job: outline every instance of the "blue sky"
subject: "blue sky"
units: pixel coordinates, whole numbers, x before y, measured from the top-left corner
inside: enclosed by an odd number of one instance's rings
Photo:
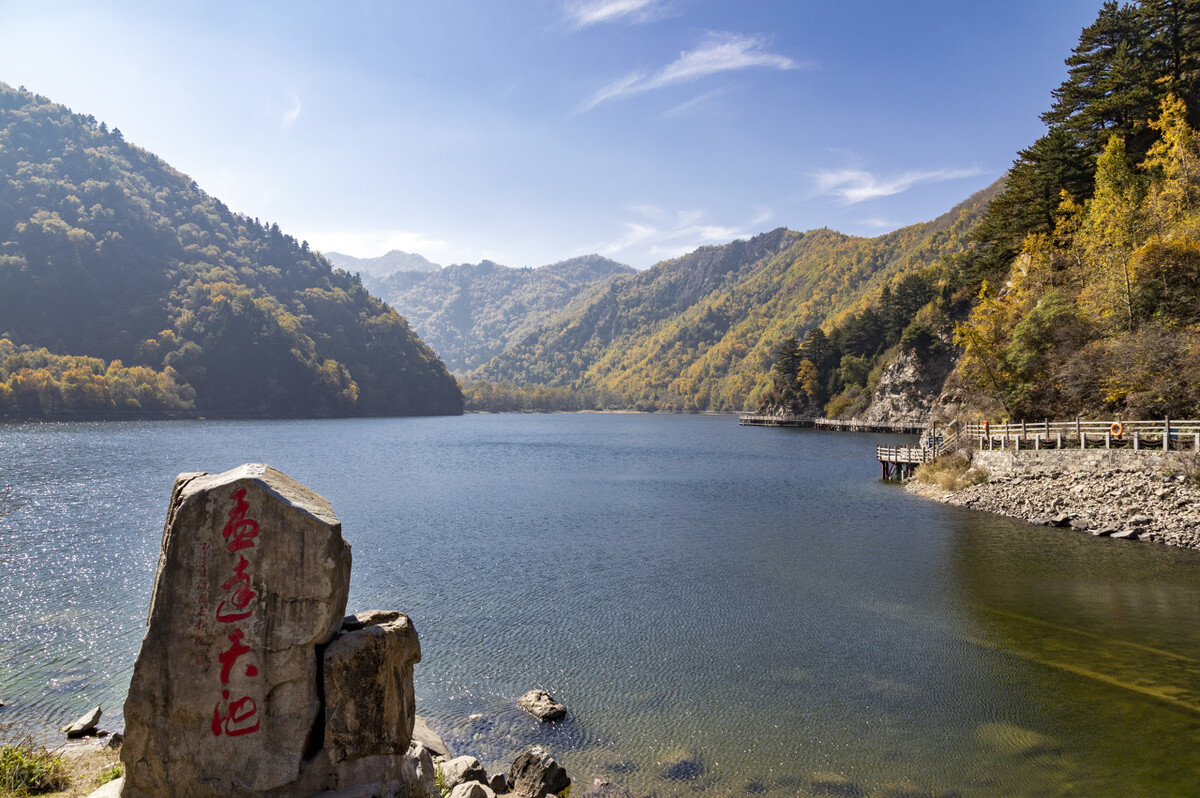
[[[639,268],[692,250],[784,226],[797,230],[827,227],[867,237],[932,218],[996,179],[1044,130],[1038,118],[1066,73],[1063,62],[1102,0],[847,0],[744,0],[714,3],[703,0],[396,0],[392,2],[37,2],[0,0],[0,81],[23,86],[120,128],[127,140],[153,151],[234,209],[279,225],[316,248],[367,257],[398,247],[443,264],[491,259],[511,266],[536,266],[595,251]]]

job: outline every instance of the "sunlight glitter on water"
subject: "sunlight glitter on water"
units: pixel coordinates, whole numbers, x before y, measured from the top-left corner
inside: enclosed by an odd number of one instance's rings
[[[0,428],[0,565],[7,578],[0,596],[0,725],[45,733],[100,702],[106,728],[121,728],[120,706],[141,638],[170,486],[177,472],[268,462],[329,498],[355,551],[349,611],[380,607],[408,612],[421,635],[423,659],[417,670],[418,711],[455,746],[498,767],[530,742],[547,743],[580,781],[603,775],[638,793],[862,794],[1059,795],[1185,794],[1200,778],[1200,742],[1190,663],[1200,659],[1200,560],[1195,553],[1093,540],[924,502],[877,481],[873,436],[738,428],[730,417],[577,415],[335,421],[64,424]],[[513,700],[530,687],[545,687],[572,709],[565,725],[541,727],[514,709]],[[689,765],[667,766],[687,752]]]

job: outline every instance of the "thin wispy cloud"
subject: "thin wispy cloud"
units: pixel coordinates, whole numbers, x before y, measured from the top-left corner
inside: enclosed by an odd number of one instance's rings
[[[781,71],[799,69],[806,66],[788,57],[768,51],[762,37],[725,33],[710,35],[707,41],[695,50],[683,52],[677,60],[654,73],[633,72],[611,83],[600,90],[581,107],[580,111],[587,111],[606,101],[654,90],[671,85],[688,82],[719,73],[755,68]]]
[[[647,22],[657,18],[663,8],[660,0],[590,0],[586,2],[572,2],[567,5],[567,12],[574,26],[580,28],[592,25],[621,21],[628,22]]]
[[[676,106],[666,111],[661,115],[665,118],[673,118],[687,115],[696,111],[713,99],[726,93],[725,90],[719,89],[702,94]]]
[[[931,182],[940,182],[971,177],[981,174],[983,170],[974,167],[963,169],[946,169],[906,172],[892,178],[882,178],[864,170],[848,169],[814,173],[816,183],[815,194],[819,196],[833,196],[843,204],[849,205],[901,193],[920,183]]]
[[[292,93],[292,106],[283,116],[280,123],[282,127],[287,127],[293,124],[299,117],[302,111],[302,104],[298,95]]]

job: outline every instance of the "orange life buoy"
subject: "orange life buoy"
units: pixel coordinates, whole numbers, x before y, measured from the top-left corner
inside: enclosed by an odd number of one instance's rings
[[[1123,436],[1124,426],[1119,422],[1114,422],[1110,427],[1110,432],[1114,438],[1120,438]]]
[[[985,435],[989,433],[989,423],[986,419],[983,423],[983,427],[984,433]]]

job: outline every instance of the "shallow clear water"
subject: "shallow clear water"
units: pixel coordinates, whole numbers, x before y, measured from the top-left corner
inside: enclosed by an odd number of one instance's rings
[[[417,670],[418,711],[457,748],[498,766],[531,742],[547,742],[577,779],[605,776],[638,794],[1059,796],[1196,795],[1200,768],[1200,554],[1034,527],[923,501],[879,481],[873,446],[888,437],[738,427],[730,417],[562,415],[325,421],[66,424],[0,427],[0,573],[0,735],[41,734],[101,702],[107,728],[121,727],[120,707],[141,636],[170,488],[176,473],[265,461],[330,498],[355,555],[349,609],[398,608],[414,618],[425,655]],[[567,723],[542,729],[513,709],[513,699],[531,687],[545,687],[573,710]],[[684,749],[703,762],[682,781],[662,779],[657,764]]]

